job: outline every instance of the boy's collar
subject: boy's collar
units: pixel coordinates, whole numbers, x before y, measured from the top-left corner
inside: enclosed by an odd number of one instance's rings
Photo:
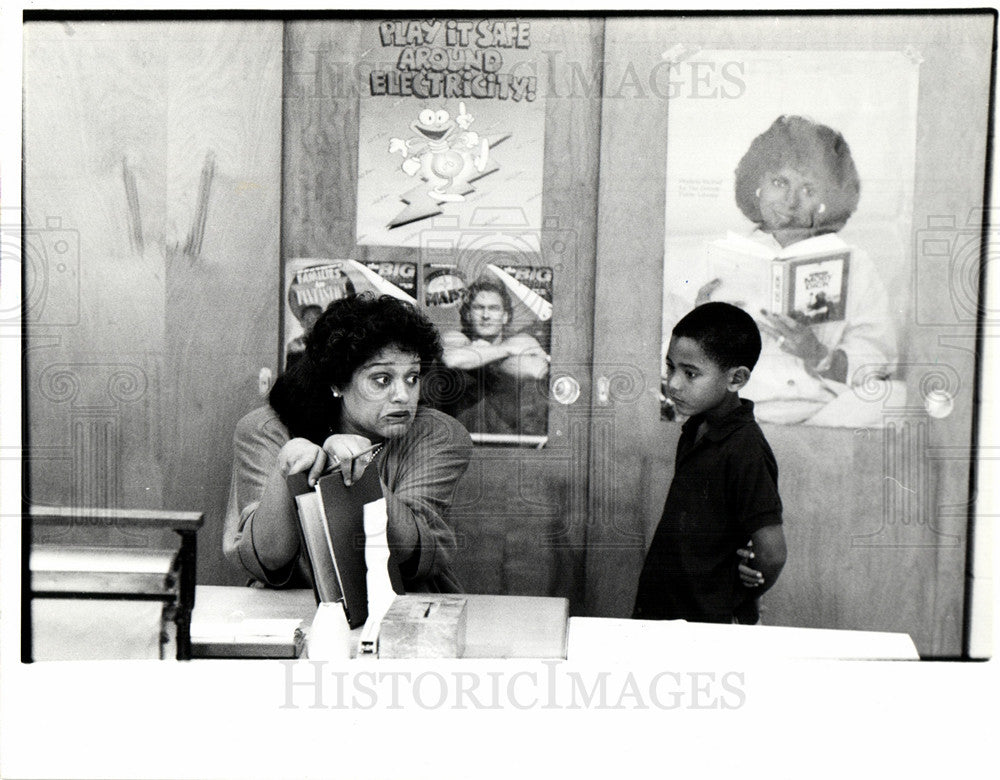
[[[703,437],[714,441],[718,441],[723,439],[736,429],[749,422],[753,422],[755,418],[753,413],[754,405],[753,401],[741,398],[738,405],[731,411],[715,423],[709,421]],[[705,418],[703,413],[689,418],[683,425],[681,430],[685,433],[694,433]]]

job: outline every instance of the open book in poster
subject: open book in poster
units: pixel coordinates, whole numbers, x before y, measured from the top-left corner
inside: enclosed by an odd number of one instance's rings
[[[734,302],[756,317],[762,309],[783,314],[805,324],[813,324],[844,319],[847,301],[851,248],[834,234],[816,236],[797,243],[777,253],[749,238],[731,232],[724,238],[708,244],[708,279],[721,279],[722,284],[713,294],[713,299]]]
[[[377,468],[373,465],[366,469],[362,477],[350,486],[345,486],[340,469],[319,478],[315,487],[309,487],[306,473],[290,475],[287,480],[290,492],[295,498],[299,514],[300,526],[313,574],[314,587],[318,602],[342,602],[351,628],[363,626],[368,616],[368,599],[366,573],[364,515],[366,506],[382,499],[382,491]],[[399,594],[405,593],[396,555],[390,550],[388,569],[393,590]]]

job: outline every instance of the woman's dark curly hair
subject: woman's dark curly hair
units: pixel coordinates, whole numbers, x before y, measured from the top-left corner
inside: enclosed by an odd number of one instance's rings
[[[807,172],[824,182],[823,201],[827,207],[814,224],[814,234],[838,232],[857,208],[860,195],[860,181],[848,144],[840,133],[829,127],[800,116],[781,116],[763,133],[757,136],[738,165],[735,174],[735,197],[737,205],[746,217],[758,225],[763,223],[757,193],[764,175],[776,173],[786,165],[799,171]]]
[[[389,295],[377,296],[368,292],[332,301],[307,335],[305,354],[278,378],[269,396],[269,401],[293,437],[302,436],[319,444],[339,428],[340,402],[332,396],[331,388],[346,388],[358,368],[386,347],[395,346],[404,351],[418,355],[422,373],[441,359],[442,347],[439,335],[433,324],[411,304]]]
[[[505,286],[500,282],[484,278],[480,278],[466,288],[459,312],[462,333],[472,341],[477,337],[473,331],[471,317],[471,306],[478,294],[482,292],[494,292],[499,296],[509,321],[513,316],[513,303]]]

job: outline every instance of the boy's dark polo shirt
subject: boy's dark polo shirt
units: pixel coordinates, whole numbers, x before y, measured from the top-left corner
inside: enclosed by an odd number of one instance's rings
[[[739,583],[737,549],[745,545],[753,532],[767,525],[780,524],[782,507],[777,488],[777,466],[775,457],[753,415],[753,402],[742,398],[740,406],[713,427],[709,427],[697,444],[694,437],[704,416],[691,417],[683,426],[677,449],[674,474],[662,516],[649,549],[641,575],[633,617],[645,619],[685,619],[690,621],[730,623],[735,615],[741,623],[756,623],[758,615],[754,592]]]

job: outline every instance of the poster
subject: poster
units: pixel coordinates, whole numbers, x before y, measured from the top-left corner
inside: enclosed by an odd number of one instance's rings
[[[912,303],[888,292],[906,288],[912,262],[911,230],[920,54],[916,51],[774,51],[690,50],[678,45],[664,53],[665,58],[721,75],[714,100],[698,100],[695,93],[671,101],[668,124],[662,354],[665,358],[672,328],[687,311],[707,300],[723,300],[744,306],[756,319],[763,339],[761,356],[741,394],[754,401],[758,420],[772,423],[880,427],[886,397],[900,404],[905,394],[905,327]],[[730,283],[712,271],[712,246],[744,242],[748,256],[766,248],[765,269],[779,256],[791,263],[823,251],[849,254],[849,266],[844,317],[811,324],[804,318],[781,321],[744,301],[746,286]],[[800,235],[775,227],[790,219],[793,207],[809,217]],[[672,420],[673,410],[664,367],[661,416]],[[763,283],[780,285],[778,274]]]
[[[391,295],[416,304],[416,264],[408,262],[373,262],[363,263],[349,259],[294,258],[285,263],[284,362],[286,366],[297,359],[305,349],[305,338],[314,323],[330,303],[350,295],[366,292]]]
[[[552,269],[544,266],[482,265],[442,262],[423,265],[423,298],[426,314],[441,332],[444,348],[443,367],[428,383],[429,401],[461,421],[476,443],[539,447],[547,442],[548,392],[552,306]]]
[[[361,245],[419,246],[422,234],[435,216],[454,218],[459,230],[469,226],[476,209],[519,209],[529,229],[540,230],[544,140],[545,102],[539,84],[544,75],[545,59],[532,38],[532,21],[512,19],[399,19],[369,22],[364,30],[366,58],[358,65],[363,83],[359,122],[357,241]]]

